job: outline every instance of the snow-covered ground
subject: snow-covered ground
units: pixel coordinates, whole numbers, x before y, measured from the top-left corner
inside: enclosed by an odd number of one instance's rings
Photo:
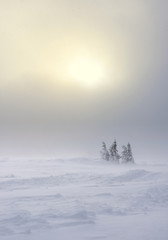
[[[61,160],[28,160],[0,159],[0,240],[96,240],[168,240],[168,165],[152,165],[114,166],[107,162],[99,160],[79,159]]]

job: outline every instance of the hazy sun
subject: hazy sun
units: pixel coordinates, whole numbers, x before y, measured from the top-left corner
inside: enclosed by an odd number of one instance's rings
[[[103,81],[103,79],[105,76],[105,71],[103,65],[102,65],[98,62],[95,60],[94,60],[87,58],[82,57],[75,59],[69,66],[68,70],[68,74],[71,79],[87,87],[96,87],[100,85]]]

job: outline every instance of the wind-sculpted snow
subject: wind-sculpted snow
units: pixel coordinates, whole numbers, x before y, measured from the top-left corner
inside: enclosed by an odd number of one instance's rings
[[[47,239],[67,240],[72,238],[69,235],[73,236],[73,240],[82,239],[114,239],[119,240],[126,239],[133,240],[149,239],[168,240],[168,231],[165,223],[168,219],[168,166],[116,166],[96,160],[79,159],[63,160],[52,160],[12,160],[0,161],[1,166],[0,177],[0,239],[5,240],[25,240],[28,235],[30,240],[38,239],[42,240]],[[150,227],[148,231],[143,224],[141,230],[134,224],[140,220]],[[122,234],[122,228],[126,230],[125,225],[127,226],[128,238]],[[163,232],[156,231],[159,224]],[[141,231],[146,231],[146,235],[141,236]],[[150,232],[155,231],[154,237]],[[129,226],[129,222],[133,224],[133,226]],[[153,219],[153,214],[157,216]],[[40,236],[42,230],[44,234]],[[54,238],[55,235],[60,237]],[[154,231],[153,226],[156,226]],[[47,232],[50,237],[47,237]]]

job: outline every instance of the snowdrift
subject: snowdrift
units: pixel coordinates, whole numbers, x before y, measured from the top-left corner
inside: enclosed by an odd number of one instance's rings
[[[0,214],[0,239],[3,240],[27,239],[31,240],[38,239],[42,240],[47,239],[70,240],[94,239],[121,240],[133,239],[140,240],[148,239],[168,240],[168,230],[167,226],[168,218],[168,165],[124,166],[114,166],[109,163],[96,160],[81,158],[77,159],[21,160],[8,159],[0,161]]]

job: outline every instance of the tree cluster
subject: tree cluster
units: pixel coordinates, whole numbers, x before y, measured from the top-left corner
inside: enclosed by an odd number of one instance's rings
[[[122,150],[121,154],[119,154],[117,148],[117,144],[116,140],[115,140],[108,150],[105,142],[102,143],[102,145],[101,156],[103,160],[110,161],[115,164],[119,164],[120,163],[125,164],[130,163],[134,163],[134,159],[132,153],[132,151],[130,143],[127,144],[127,146],[122,146],[123,150]]]

